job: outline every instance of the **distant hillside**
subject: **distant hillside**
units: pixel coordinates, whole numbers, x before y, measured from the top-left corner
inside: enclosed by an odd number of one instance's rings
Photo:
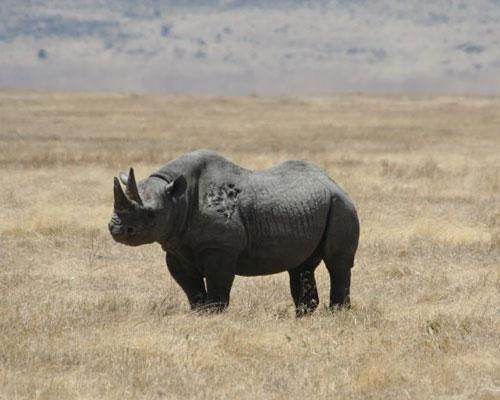
[[[142,1],[137,0],[87,1],[40,0],[36,2],[3,0],[0,9],[0,86],[56,89],[197,92],[213,94],[242,94],[253,92],[268,94],[297,93],[324,93],[346,91],[390,92],[394,91],[500,93],[500,0],[450,1],[376,1],[354,0],[318,1],[280,0],[271,2],[254,0]]]

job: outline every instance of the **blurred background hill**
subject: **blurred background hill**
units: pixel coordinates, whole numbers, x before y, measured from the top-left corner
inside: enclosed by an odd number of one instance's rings
[[[344,92],[388,93],[392,92],[496,94],[500,93],[500,0],[450,1],[376,1],[354,0],[317,1],[281,0],[270,2],[254,0],[227,1],[219,0],[184,1],[176,0],[75,1],[49,0],[29,1],[3,0],[0,5],[0,87],[60,90],[92,90],[199,93],[215,95],[264,94],[320,94]]]

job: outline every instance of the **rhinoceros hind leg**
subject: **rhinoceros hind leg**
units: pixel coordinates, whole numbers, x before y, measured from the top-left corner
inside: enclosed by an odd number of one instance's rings
[[[354,261],[354,254],[347,254],[339,253],[325,259],[325,263],[330,276],[330,308],[333,310],[339,307],[350,307],[350,293],[351,271]]]
[[[315,259],[308,260],[298,267],[288,271],[290,278],[290,287],[296,310],[296,316],[299,317],[312,313],[317,307],[319,303],[319,299],[316,284],[314,273],[315,269],[321,260]]]

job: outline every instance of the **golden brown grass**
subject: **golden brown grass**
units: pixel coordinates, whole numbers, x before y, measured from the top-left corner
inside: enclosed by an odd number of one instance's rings
[[[42,93],[3,91],[0,100],[0,398],[60,399],[135,398],[195,399],[444,398],[494,399],[500,396],[499,312],[500,182],[500,98],[437,97],[429,98],[347,96],[324,99],[280,98],[214,98]],[[166,270],[161,249],[157,245],[129,248],[113,243],[105,228],[112,209],[112,175],[132,164],[141,178],[170,159],[195,148],[211,148],[250,168],[264,168],[287,159],[304,158],[320,164],[347,190],[359,208],[362,234],[352,285],[353,310],[332,315],[325,308],[329,282],[323,266],[317,272],[322,306],[312,318],[294,319],[287,274],[258,278],[236,278],[230,310],[222,315],[194,315],[188,312],[185,298]]]

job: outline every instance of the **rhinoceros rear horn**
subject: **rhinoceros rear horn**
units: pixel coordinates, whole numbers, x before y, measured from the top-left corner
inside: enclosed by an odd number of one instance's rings
[[[135,176],[133,168],[130,168],[130,169],[127,181],[126,188],[125,192],[129,199],[130,199],[136,202],[141,205],[143,204],[139,194],[135,178]]]
[[[114,206],[115,210],[122,210],[127,209],[132,207],[133,205],[127,198],[124,193],[121,187],[119,180],[115,176],[114,181]]]

